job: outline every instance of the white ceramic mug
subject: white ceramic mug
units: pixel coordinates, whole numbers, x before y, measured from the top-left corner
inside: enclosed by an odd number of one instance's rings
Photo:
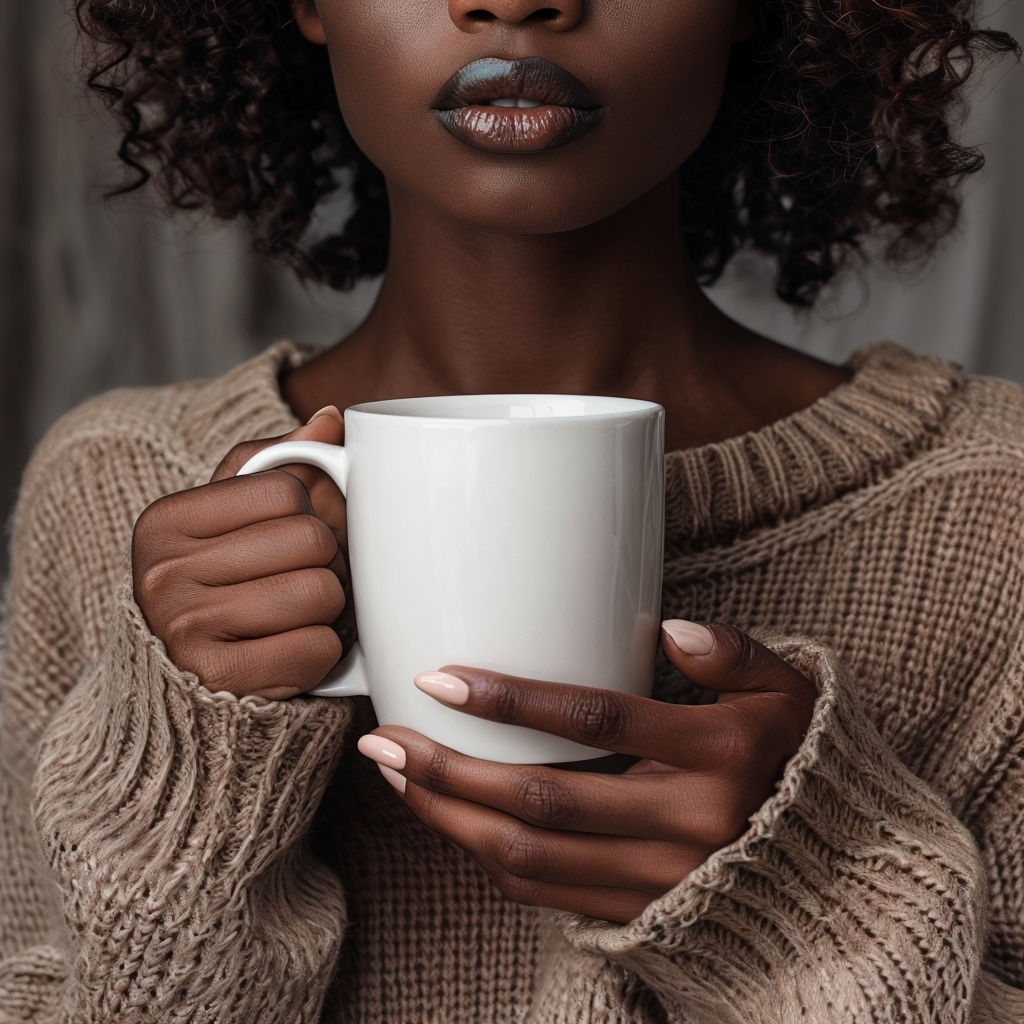
[[[252,473],[292,463],[310,463],[330,474],[346,498],[350,564],[359,642],[314,693],[331,696],[370,695],[379,723],[408,726],[467,755],[510,763],[559,763],[601,756],[605,752],[525,728],[489,722],[445,707],[414,687],[415,674],[450,664],[479,667],[517,676],[650,693],[660,618],[664,516],[663,452],[664,410],[654,403],[620,398],[547,395],[483,395],[392,400],[353,406],[345,411],[345,447],[302,441],[276,443],[251,458],[239,473]]]

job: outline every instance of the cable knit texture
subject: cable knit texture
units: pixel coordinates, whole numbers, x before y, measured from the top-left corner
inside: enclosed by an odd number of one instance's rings
[[[819,695],[807,737],[742,837],[714,855],[626,926],[525,908],[507,901],[468,857],[424,829],[354,747],[354,737],[374,724],[367,702],[304,697],[282,702],[214,696],[170,661],[132,599],[127,563],[133,520],[156,497],[204,482],[234,442],[284,433],[296,425],[276,383],[283,368],[308,354],[285,342],[219,380],[111,393],[66,416],[42,443],[25,475],[13,529],[13,567],[5,611],[0,749],[0,1024],[16,1021],[412,1024],[787,1024],[791,1022],[1022,1022],[1024,1014],[1024,396],[1013,384],[963,377],[953,366],[882,343],[854,357],[855,377],[810,407],[758,432],[668,456],[664,615],[730,622],[754,633],[813,680]],[[704,700],[661,665],[657,685],[664,700]]]

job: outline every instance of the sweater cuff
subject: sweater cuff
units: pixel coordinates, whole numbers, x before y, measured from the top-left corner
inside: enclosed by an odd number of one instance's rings
[[[775,793],[751,819],[746,834],[718,852],[625,927],[570,915],[561,918],[564,935],[576,948],[619,961],[637,972],[668,1006],[707,1009],[718,1022],[734,1020],[722,1007],[735,1006],[737,1020],[842,1019],[879,1020],[916,1019],[924,990],[931,1005],[962,1006],[979,968],[985,883],[974,840],[938,797],[899,762],[846,691],[831,651],[812,642],[768,637],[764,642],[816,684],[819,694],[806,738],[787,766]]]
[[[277,1008],[235,1005],[225,1019],[311,1019],[340,942],[345,913],[339,881],[309,854],[304,839],[336,764],[351,711],[350,701],[306,696],[280,702],[213,694],[171,662],[126,588],[120,595],[118,621],[101,663],[75,687],[42,739],[33,808],[42,844],[61,889],[75,957],[76,1004],[89,1004],[84,1019],[111,1017],[132,1007],[155,1013],[165,997],[178,1007],[213,997],[209,986],[232,961],[241,973],[282,982]]]

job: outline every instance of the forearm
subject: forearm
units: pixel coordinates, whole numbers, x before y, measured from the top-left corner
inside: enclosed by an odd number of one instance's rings
[[[305,836],[337,759],[349,710],[343,702],[308,699],[281,702],[215,697],[170,663],[128,597],[123,598],[125,626],[116,633],[104,662],[75,688],[43,739],[35,790],[35,817],[41,841],[62,897],[72,948],[60,1019],[82,1021],[182,1016],[186,1019],[247,1022],[315,1020],[340,943],[346,913],[339,881],[306,849]]]
[[[968,1020],[984,954],[987,881],[975,841],[935,794],[901,765],[845,692],[827,650],[783,645],[776,648],[818,683],[820,694],[811,728],[772,798],[755,814],[745,835],[717,853],[629,925],[617,928],[585,917],[564,920],[564,933],[574,950],[602,956],[636,974],[656,994],[673,1021],[785,1022],[790,1020],[951,1022]]]

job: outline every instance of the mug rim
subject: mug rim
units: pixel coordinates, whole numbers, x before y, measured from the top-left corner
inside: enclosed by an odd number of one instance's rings
[[[386,399],[353,405],[345,409],[345,414],[399,420],[464,423],[483,423],[550,424],[556,422],[582,422],[616,418],[625,415],[654,415],[665,412],[661,404],[648,400],[623,397],[567,393],[489,393],[481,394],[426,396]],[[546,402],[552,404],[574,401],[607,404],[607,408],[583,412],[566,412],[536,415],[474,415],[471,409],[464,412],[442,410],[443,404],[465,402],[485,407],[489,404],[536,406]]]

